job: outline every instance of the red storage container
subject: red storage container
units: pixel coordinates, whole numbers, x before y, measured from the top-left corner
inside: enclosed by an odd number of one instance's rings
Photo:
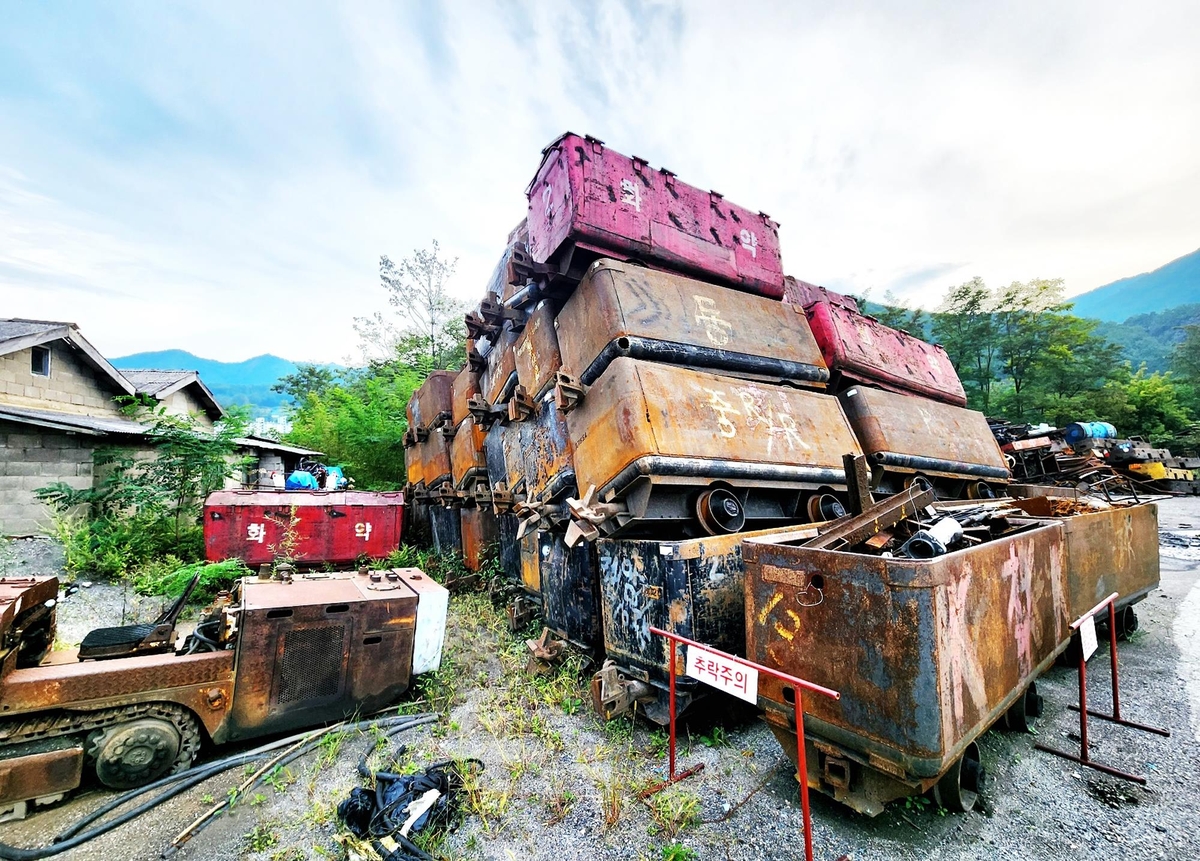
[[[845,389],[847,383],[860,383],[903,393],[911,393],[958,406],[966,406],[967,400],[963,386],[945,350],[908,334],[883,325],[873,318],[829,302],[816,302],[806,308],[811,328],[831,373],[831,390]]]
[[[679,181],[666,169],[652,170],[644,159],[630,158],[605,147],[601,141],[567,132],[544,149],[542,163],[528,190],[529,253],[536,263],[557,263],[563,272],[573,247],[608,256],[644,259],[777,299],[782,297],[784,282],[776,224],[767,216],[730,203],[716,192],[703,191]]]
[[[273,562],[294,508],[298,541],[295,557],[301,564],[351,563],[363,556],[380,558],[399,548],[404,518],[404,496],[403,492],[325,491],[216,491],[206,499],[203,518],[207,561],[213,562],[236,557],[251,566]]]

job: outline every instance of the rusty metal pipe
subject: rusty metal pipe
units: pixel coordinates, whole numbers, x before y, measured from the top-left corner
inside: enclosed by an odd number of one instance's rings
[[[875,452],[869,456],[879,465],[923,471],[948,472],[958,474],[1006,481],[1011,477],[1007,469],[979,464],[972,464],[949,461],[933,458],[889,452]]]
[[[683,344],[636,336],[623,336],[610,342],[582,373],[578,379],[586,385],[591,385],[601,376],[614,359],[622,357],[707,369],[724,373],[732,372],[781,380],[823,383],[829,379],[828,371],[823,367],[775,358],[688,344]]]

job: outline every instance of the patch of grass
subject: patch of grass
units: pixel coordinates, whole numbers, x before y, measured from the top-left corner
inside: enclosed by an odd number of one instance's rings
[[[660,729],[650,732],[650,742],[647,748],[647,753],[651,758],[660,759],[666,756],[669,751],[669,736],[667,732]]]
[[[722,726],[716,725],[706,734],[702,734],[697,737],[700,743],[709,748],[717,748],[726,746],[728,744],[726,731]]]
[[[663,791],[652,796],[647,801],[653,822],[651,828],[653,833],[659,834],[669,839],[674,839],[680,831],[697,822],[700,806],[700,801],[697,795],[677,787],[669,787]]]
[[[628,788],[624,779],[619,775],[612,775],[606,780],[599,780],[595,782],[599,793],[599,803],[605,827],[610,828],[614,827],[620,820],[624,810],[625,798]]]
[[[506,785],[502,786],[495,782],[489,783],[481,771],[464,764],[459,768],[464,777],[463,789],[465,796],[465,808],[468,813],[478,816],[485,830],[491,832],[494,826],[501,824],[512,800],[511,788]]]
[[[547,826],[555,825],[563,821],[569,814],[577,801],[575,794],[569,790],[560,789],[545,799],[545,804],[549,817],[546,823]]]
[[[283,793],[296,779],[295,774],[287,766],[278,766],[273,769],[263,778],[264,782],[272,788],[277,793]]]
[[[275,846],[279,842],[279,837],[273,827],[273,823],[263,822],[258,824],[243,837],[247,849],[252,852],[263,852]]]
[[[661,861],[697,861],[698,856],[696,851],[677,842],[673,842],[661,847]]]
[[[323,769],[328,767],[336,761],[340,753],[347,734],[343,731],[331,731],[322,736],[317,743],[318,756],[316,761],[317,769]]]

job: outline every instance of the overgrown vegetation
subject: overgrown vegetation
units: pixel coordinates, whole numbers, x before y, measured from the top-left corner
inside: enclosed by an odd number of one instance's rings
[[[286,439],[291,442],[325,452],[330,460],[344,465],[359,487],[381,490],[397,488],[405,483],[403,439],[407,428],[405,408],[412,394],[433,370],[461,367],[465,360],[464,306],[452,298],[446,289],[454,274],[457,260],[444,257],[435,239],[429,249],[419,249],[398,263],[385,256],[380,259],[380,280],[392,312],[354,319],[366,366],[337,374],[330,369],[302,364],[296,373],[283,379],[275,388],[291,399],[293,428]]]
[[[203,535],[199,520],[204,498],[243,466],[237,455],[237,439],[245,434],[245,419],[236,412],[211,429],[200,427],[193,418],[168,414],[163,407],[151,408],[134,399],[125,408],[145,424],[145,449],[139,452],[118,448],[99,449],[94,456],[95,482],[80,490],[61,482],[37,489],[34,494],[51,508],[55,536],[63,543],[68,574],[102,578],[123,578],[170,556],[185,565],[203,558]]]
[[[1080,420],[1109,420],[1122,436],[1138,436],[1183,452],[1195,449],[1200,433],[1200,393],[1196,383],[1200,369],[1200,305],[1185,306],[1153,316],[1158,349],[1143,357],[1152,361],[1155,369],[1129,360],[1130,347],[1109,341],[1102,332],[1114,333],[1114,327],[1072,315],[1070,303],[1063,300],[1063,281],[1038,279],[993,289],[978,278],[949,289],[933,313],[903,308],[893,299],[875,314],[886,324],[942,344],[961,377],[972,408],[1019,423],[1045,422],[1057,426]]]

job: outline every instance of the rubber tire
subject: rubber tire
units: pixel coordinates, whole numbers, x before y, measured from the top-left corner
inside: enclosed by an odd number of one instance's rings
[[[129,789],[149,783],[169,773],[174,767],[182,745],[180,733],[171,722],[158,718],[140,718],[107,729],[95,742],[95,773],[100,782],[113,789]]]
[[[978,794],[984,781],[985,773],[980,761],[978,747],[972,741],[966,748],[962,756],[942,776],[934,788],[934,797],[939,806],[952,812],[965,813],[974,809],[978,799]]]

